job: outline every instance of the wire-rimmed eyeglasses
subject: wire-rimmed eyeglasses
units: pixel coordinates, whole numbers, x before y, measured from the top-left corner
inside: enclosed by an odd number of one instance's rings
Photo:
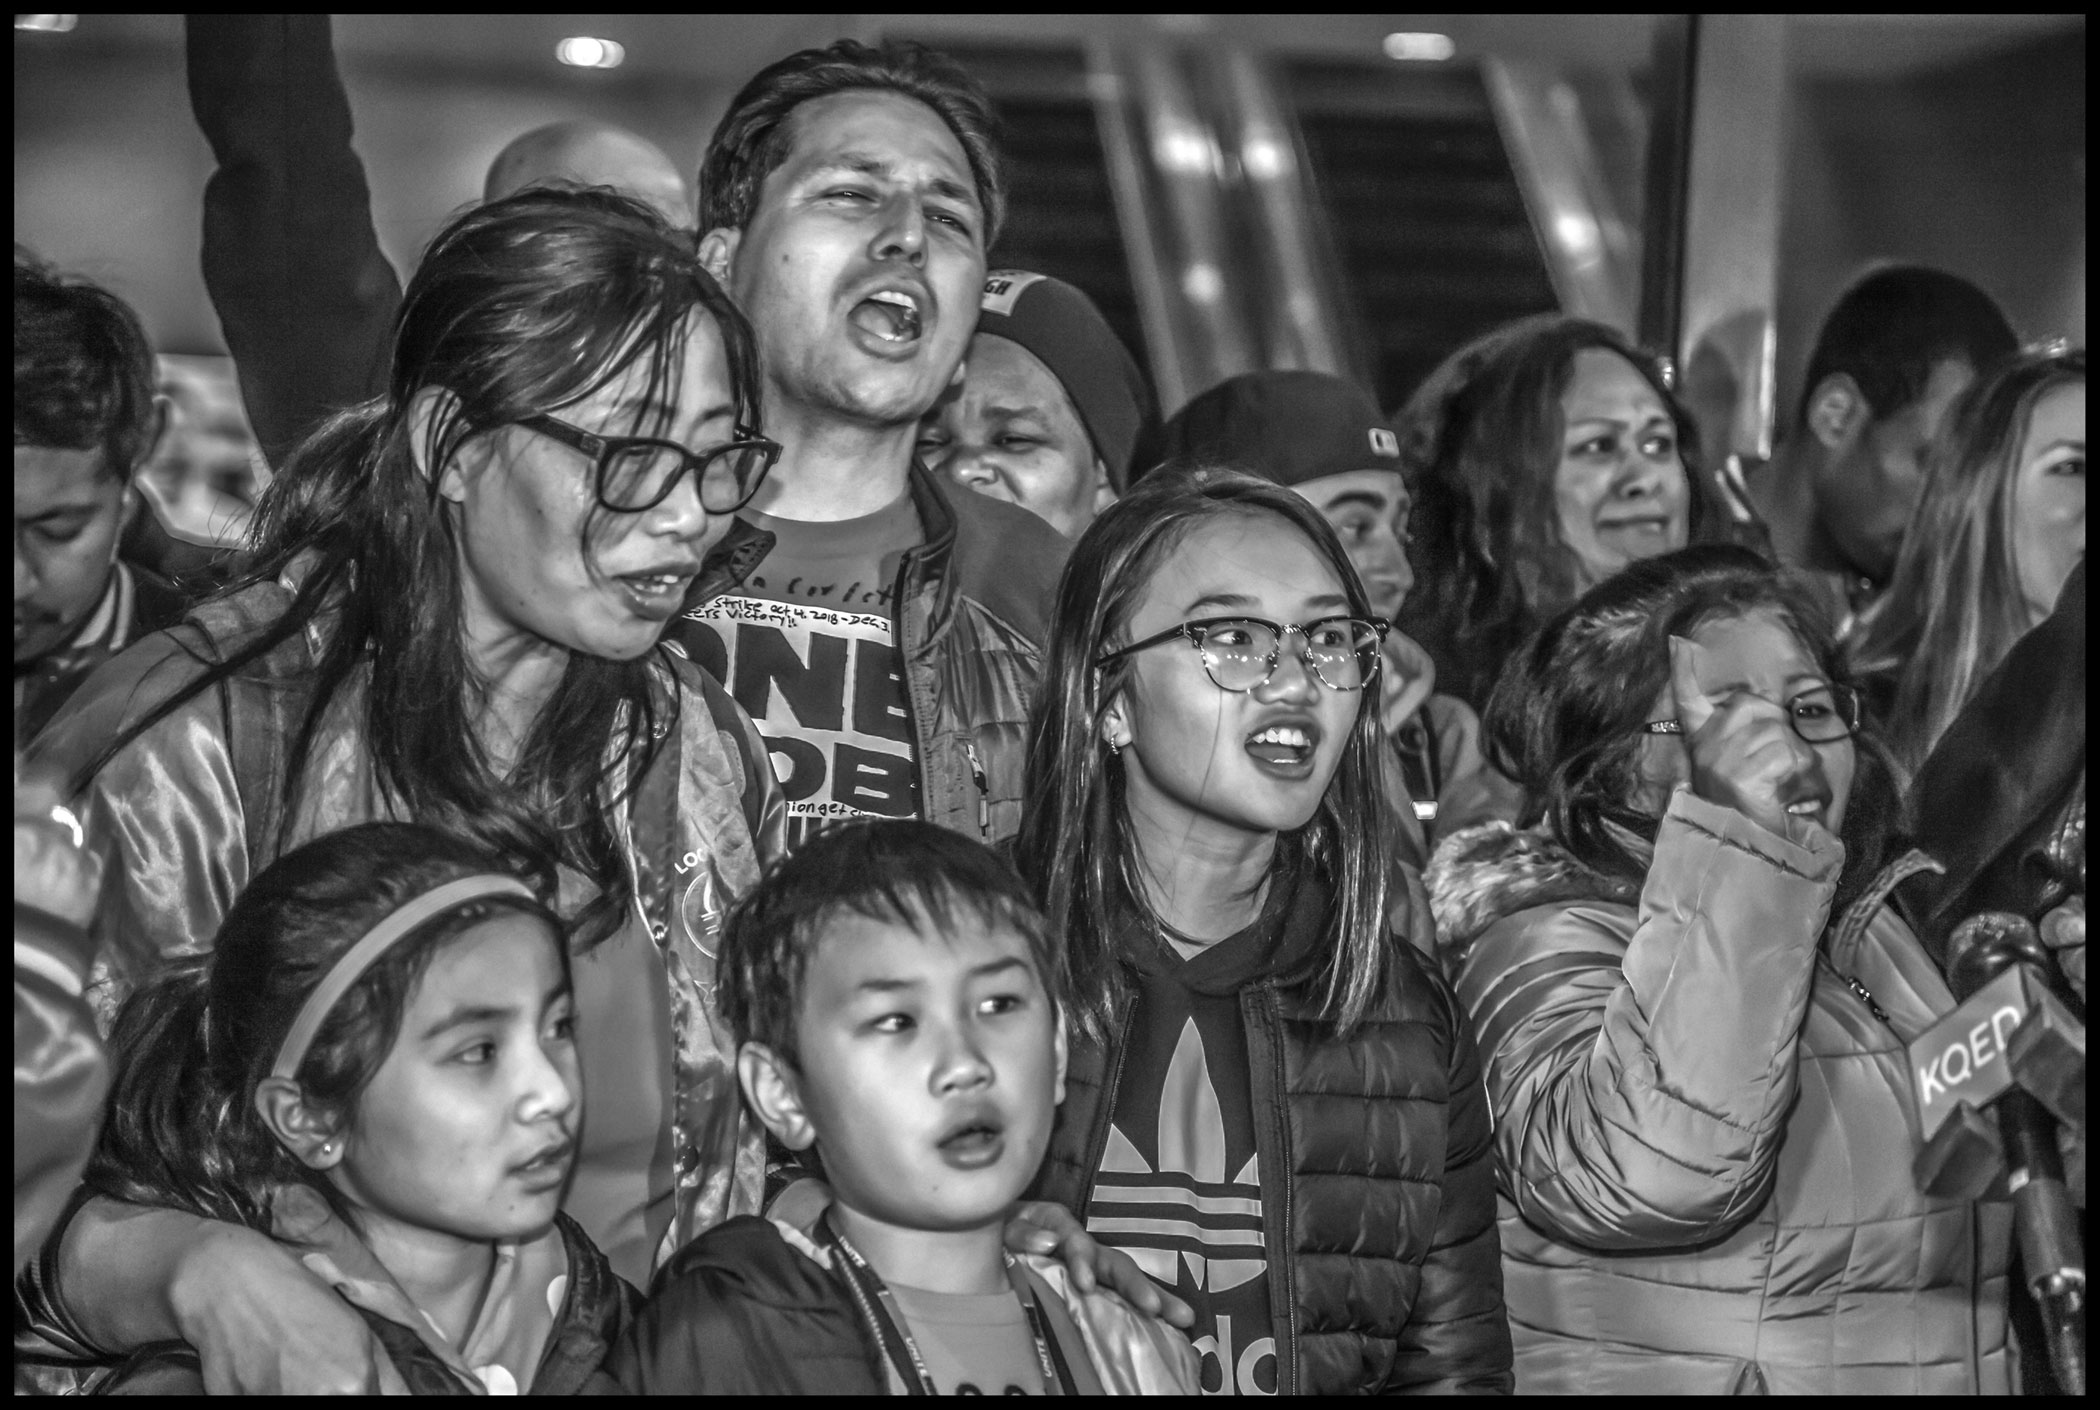
[[[1270,679],[1281,658],[1284,637],[1295,631],[1304,641],[1301,657],[1324,686],[1339,691],[1362,690],[1376,673],[1381,643],[1390,625],[1385,619],[1336,616],[1301,624],[1281,624],[1252,617],[1216,617],[1186,621],[1156,635],[1099,656],[1094,665],[1104,666],[1119,658],[1178,638],[1186,640],[1196,649],[1212,682],[1222,690],[1241,694],[1258,688]]]
[[[1808,743],[1830,743],[1856,734],[1863,724],[1863,701],[1859,691],[1851,686],[1825,685],[1812,688],[1789,698],[1783,703],[1790,725],[1798,736]],[[1646,733],[1660,735],[1685,733],[1678,719],[1648,721],[1643,727]]]

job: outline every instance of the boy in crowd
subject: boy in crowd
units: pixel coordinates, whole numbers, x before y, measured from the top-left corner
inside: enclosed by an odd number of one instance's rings
[[[854,816],[921,817],[991,842],[1019,828],[1027,719],[1065,540],[1025,510],[960,490],[917,463],[918,423],[954,380],[977,323],[987,256],[1005,207],[990,101],[967,73],[921,45],[841,42],[791,55],[758,74],[735,97],[713,136],[701,170],[701,257],[753,323],[765,377],[764,430],[784,452],[742,520],[756,561],[733,591],[692,603],[673,635],[730,690],[760,726],[788,801],[791,845],[831,820]]]
[[[1316,506],[1337,532],[1379,615],[1396,624],[1387,636],[1380,680],[1381,718],[1408,801],[1400,808],[1405,860],[1423,869],[1436,842],[1454,832],[1495,818],[1513,818],[1520,800],[1515,785],[1485,761],[1478,715],[1461,700],[1435,692],[1435,666],[1425,651],[1399,628],[1401,610],[1415,580],[1406,549],[1412,498],[1401,472],[1398,438],[1366,393],[1345,379],[1325,373],[1286,370],[1242,374],[1209,389],[1170,419],[1163,434],[1167,460],[1232,465],[1286,486]]]
[[[95,667],[142,635],[174,623],[186,605],[176,586],[121,555],[123,530],[142,508],[133,475],[150,455],[165,426],[153,355],[136,314],[116,296],[87,281],[60,277],[17,254],[14,274],[15,576],[14,599],[14,726],[17,745],[28,740],[51,718]]]
[[[1127,486],[1139,446],[1157,419],[1152,391],[1137,363],[1090,299],[1074,285],[1041,273],[1002,269],[989,274],[961,382],[950,389],[923,424],[918,447],[929,469],[973,491],[1027,508],[1067,538],[1077,538],[1098,513]]]
[[[1771,462],[1745,477],[1748,498],[1768,527],[1776,558],[1802,575],[1842,625],[1870,604],[1885,587],[1924,483],[1925,455],[1954,401],[1985,369],[2017,350],[2017,338],[2001,310],[1983,289],[1951,273],[1920,266],[1889,266],[1863,276],[1842,294],[1825,319],[1811,353],[1794,427]]]
[[[922,822],[881,820],[820,832],[776,868],[730,917],[721,949],[722,1013],[741,1039],[738,1067],[744,1097],[777,1141],[820,1162],[834,1201],[810,1232],[748,1216],[719,1225],[673,1258],[612,1362],[624,1387],[642,1394],[833,1393],[964,1394],[1193,1392],[1195,1355],[1184,1337],[1104,1290],[1083,1291],[1050,1259],[1006,1255],[1001,1234],[1043,1157],[1063,1092],[1066,1046],[1061,1017],[1062,976],[1053,939],[1017,876],[989,849]]]

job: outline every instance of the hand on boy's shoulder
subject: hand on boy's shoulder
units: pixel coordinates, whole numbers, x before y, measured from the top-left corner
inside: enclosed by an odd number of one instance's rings
[[[1161,1318],[1144,1312],[1106,1284],[1084,1291],[1078,1289],[1066,1264],[1059,1257],[1022,1253],[1018,1257],[1032,1275],[1056,1294],[1081,1336],[1089,1360],[1104,1392],[1111,1395],[1165,1394],[1194,1395],[1201,1392],[1198,1354],[1186,1336]]]
[[[613,1353],[609,1368],[622,1388],[634,1394],[880,1394],[884,1387],[864,1345],[856,1312],[843,1285],[831,1276],[808,1241],[756,1216],[741,1216],[717,1226],[681,1250],[660,1271],[650,1293]]]

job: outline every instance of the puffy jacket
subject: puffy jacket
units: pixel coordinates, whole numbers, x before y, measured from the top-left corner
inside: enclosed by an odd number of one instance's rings
[[[729,1214],[756,1210],[763,1185],[763,1145],[754,1123],[741,1119],[732,1042],[717,1029],[712,1000],[715,937],[726,909],[783,847],[785,808],[754,725],[715,682],[673,654],[661,654],[662,682],[680,697],[679,723],[615,821],[644,884],[635,916],[573,963],[590,1125],[567,1205],[624,1277],[642,1283],[659,1257]],[[296,817],[276,817],[291,737],[303,715],[317,628],[309,627],[234,679],[195,697],[133,741],[84,783],[84,822],[108,877],[93,927],[110,978],[128,981],[164,954],[205,949],[247,879],[285,849],[337,828],[390,815],[358,740],[357,675],[318,729]],[[30,757],[73,779],[126,729],[290,604],[285,584],[260,584],[198,606],[176,629],[150,635],[98,670],[31,748]],[[571,912],[587,895],[582,878],[565,875],[560,904]]]
[[[1912,853],[1825,930],[1845,850],[1833,838],[1800,847],[1680,788],[1662,821],[1643,888],[1598,875],[1550,839],[1497,824],[1455,836],[1440,850],[1429,880],[1444,945],[1485,1054],[1500,1165],[1500,1234],[1520,1393],[1978,1393],[2008,1389],[2005,1313],[2009,1210],[1921,1195],[1910,1172],[1920,1140],[1904,1046],[1955,1005],[1936,968],[1884,900],[1903,875],[1925,863]]]
[[[1239,992],[1250,1058],[1279,1387],[1289,1394],[1455,1391],[1506,1392],[1510,1385],[1510,1341],[1503,1308],[1493,1214],[1490,1127],[1472,1035],[1447,983],[1412,945],[1395,942],[1388,991],[1354,1034],[1338,1039],[1310,993],[1275,981],[1256,981]],[[1042,1197],[1065,1204],[1084,1222],[1113,1117],[1132,1004],[1125,1000],[1105,1043],[1073,1043],[1064,1101],[1038,1186]],[[1326,896],[1304,881],[1288,929],[1325,935]],[[1286,934],[1285,951],[1303,948]]]

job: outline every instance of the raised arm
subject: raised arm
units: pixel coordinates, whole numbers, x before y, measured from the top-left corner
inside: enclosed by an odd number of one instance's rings
[[[400,301],[400,282],[377,243],[364,169],[352,146],[352,117],[333,56],[329,16],[322,14],[186,15],[188,78],[192,108],[219,164],[205,192],[203,263],[206,283],[234,359],[249,417],[267,461],[274,467],[328,415],[382,390],[391,323]]]
[[[1521,912],[1492,925],[1465,955],[1457,985],[1488,1056],[1487,1089],[1496,1117],[1504,1186],[1526,1220],[1564,1242],[1606,1250],[1678,1247],[1722,1237],[1756,1212],[1767,1194],[1797,1079],[1797,1050],[1820,937],[1844,854],[1828,833],[1796,846],[1729,809],[1679,789],[1661,825],[1630,944],[1599,915],[1578,904]]]

